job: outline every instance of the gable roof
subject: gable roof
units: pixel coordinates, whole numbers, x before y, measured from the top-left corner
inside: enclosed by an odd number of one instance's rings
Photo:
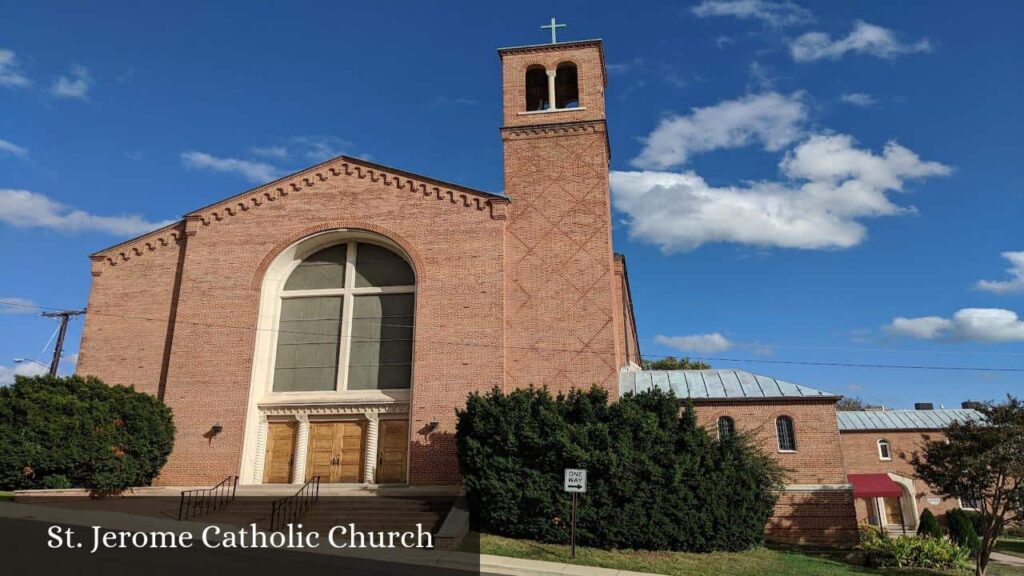
[[[937,410],[895,410],[873,411],[837,411],[838,426],[840,431],[899,430],[937,430],[946,428],[954,422],[975,421],[982,421],[984,417],[979,411],[972,409],[941,409]]]
[[[824,399],[838,399],[840,396],[770,377],[736,369],[710,369],[706,370],[677,370],[669,371],[649,370],[626,372],[620,373],[619,390],[620,396],[629,393],[640,393],[653,388],[673,392],[677,398],[688,398],[696,401],[705,400],[762,400],[780,398],[801,400]]]
[[[90,256],[94,261],[114,263],[116,259],[129,260],[133,255],[138,256],[157,247],[179,242],[183,223],[187,219],[195,219],[207,224],[265,204],[314,186],[333,178],[342,176],[381,182],[386,186],[401,190],[419,192],[424,198],[434,198],[477,210],[490,210],[492,219],[504,219],[503,206],[512,202],[509,197],[479,190],[343,155],[303,169],[278,179],[189,212],[184,219],[95,252]]]

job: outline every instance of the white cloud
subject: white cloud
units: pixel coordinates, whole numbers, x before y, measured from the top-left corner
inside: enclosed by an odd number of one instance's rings
[[[50,199],[44,195],[24,190],[0,189],[0,221],[18,228],[45,228],[65,232],[96,231],[119,235],[137,235],[167,225],[173,221],[150,222],[138,215],[102,216],[75,209]]]
[[[251,182],[260,183],[271,181],[277,178],[278,172],[274,166],[263,162],[257,162],[233,158],[224,158],[197,151],[188,151],[181,154],[182,163],[188,168],[199,169],[207,169],[220,172],[226,172],[239,174]]]
[[[69,75],[62,75],[55,78],[51,86],[50,93],[57,98],[71,98],[83,100],[88,100],[88,92],[95,82],[86,67],[78,65],[71,65]]]
[[[1000,255],[1011,263],[1011,267],[1006,270],[1011,277],[1009,280],[998,281],[992,280],[981,280],[977,282],[976,288],[998,294],[1024,293],[1024,251],[1020,252],[1004,252]]]
[[[693,14],[701,18],[714,17],[733,17],[741,19],[753,19],[758,20],[772,27],[794,26],[813,22],[814,18],[810,11],[789,1],[773,2],[766,0],[705,0],[692,8]]]
[[[615,208],[625,214],[630,237],[659,245],[664,252],[688,251],[710,242],[730,242],[758,246],[809,249],[849,248],[862,242],[867,234],[861,219],[912,212],[912,208],[898,206],[889,199],[888,192],[901,190],[905,180],[948,174],[951,169],[939,163],[922,161],[914,152],[894,142],[887,143],[881,155],[857,148],[853,139],[845,135],[817,135],[808,139],[787,154],[780,164],[780,169],[787,180],[747,182],[740,186],[713,187],[692,170],[681,173],[658,171],[613,171],[610,175]]]
[[[898,317],[882,328],[890,334],[918,339],[936,339],[948,332],[952,326],[952,322],[946,318],[933,316],[911,318]]]
[[[790,54],[796,62],[808,62],[826,59],[838,60],[850,52],[875,56],[881,58],[892,59],[905,54],[931,51],[932,47],[928,40],[924,39],[911,43],[902,42],[892,30],[857,20],[852,31],[845,38],[835,39],[823,32],[808,32],[795,39],[790,45]]]
[[[949,318],[933,316],[914,318],[897,317],[882,329],[893,335],[926,340],[970,341],[983,342],[1017,342],[1024,341],[1024,322],[1011,310],[992,308],[966,308],[957,311]]]
[[[654,340],[660,344],[685,352],[689,352],[712,353],[727,350],[732,346],[732,342],[719,333],[715,333],[680,336],[671,336],[657,335]]]
[[[606,68],[609,73],[624,73],[630,70],[643,65],[643,59],[639,57],[635,57],[627,61],[607,64]]]
[[[875,105],[879,102],[874,96],[864,93],[846,93],[841,95],[840,100],[845,103],[860,107],[870,107]]]
[[[757,144],[770,151],[780,150],[800,137],[808,113],[801,94],[784,95],[769,92],[726,101],[705,108],[694,108],[688,116],[669,116],[663,119],[651,134],[645,138],[643,151],[631,163],[638,168],[663,169],[684,164],[692,154],[718,149],[733,148]]]
[[[28,154],[28,150],[9,141],[0,139],[0,156],[7,154],[20,158],[25,158]]]
[[[8,49],[0,49],[0,86],[7,87],[28,87],[32,82],[21,71],[16,53]]]
[[[6,297],[0,296],[0,314],[35,314],[38,308],[34,302],[25,298],[15,297]]]
[[[307,161],[320,162],[345,154],[352,147],[352,143],[343,139],[333,136],[319,135],[296,136],[288,140],[290,145],[298,148],[298,155]],[[475,100],[459,98],[456,103],[463,105],[475,105]]]
[[[254,147],[250,148],[250,152],[254,155],[264,157],[280,159],[286,159],[289,155],[289,149],[285,146],[268,146],[266,147]]]
[[[27,361],[16,364],[12,367],[8,366],[0,365],[0,387],[7,386],[13,384],[15,376],[36,376],[48,373],[48,368],[36,363]]]

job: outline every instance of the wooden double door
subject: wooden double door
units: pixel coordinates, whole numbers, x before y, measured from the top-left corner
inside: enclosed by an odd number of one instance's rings
[[[363,481],[366,423],[362,421],[339,421],[335,422],[310,422],[305,479],[308,480],[316,476],[321,476],[321,482],[330,483],[358,483]]]
[[[318,475],[323,483],[360,483],[364,481],[366,450],[366,421],[315,421],[310,423],[304,477],[306,481]],[[376,478],[371,480],[377,483],[405,483],[407,479],[409,424],[407,420],[379,420]],[[291,483],[294,470],[294,455],[297,433],[297,422],[269,422],[268,427],[263,483]]]

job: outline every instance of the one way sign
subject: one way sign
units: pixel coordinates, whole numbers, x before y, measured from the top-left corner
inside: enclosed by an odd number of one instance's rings
[[[564,469],[564,491],[568,493],[586,493],[587,481],[587,470],[583,469]]]

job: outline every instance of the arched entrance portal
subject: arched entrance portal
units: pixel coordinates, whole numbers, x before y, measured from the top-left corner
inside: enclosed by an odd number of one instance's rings
[[[269,265],[261,287],[259,324],[257,333],[241,477],[243,483],[302,483],[318,475],[324,483],[406,483],[408,471],[409,403],[413,371],[416,275],[410,260],[397,244],[378,234],[356,230],[334,230],[310,236],[285,249]]]

